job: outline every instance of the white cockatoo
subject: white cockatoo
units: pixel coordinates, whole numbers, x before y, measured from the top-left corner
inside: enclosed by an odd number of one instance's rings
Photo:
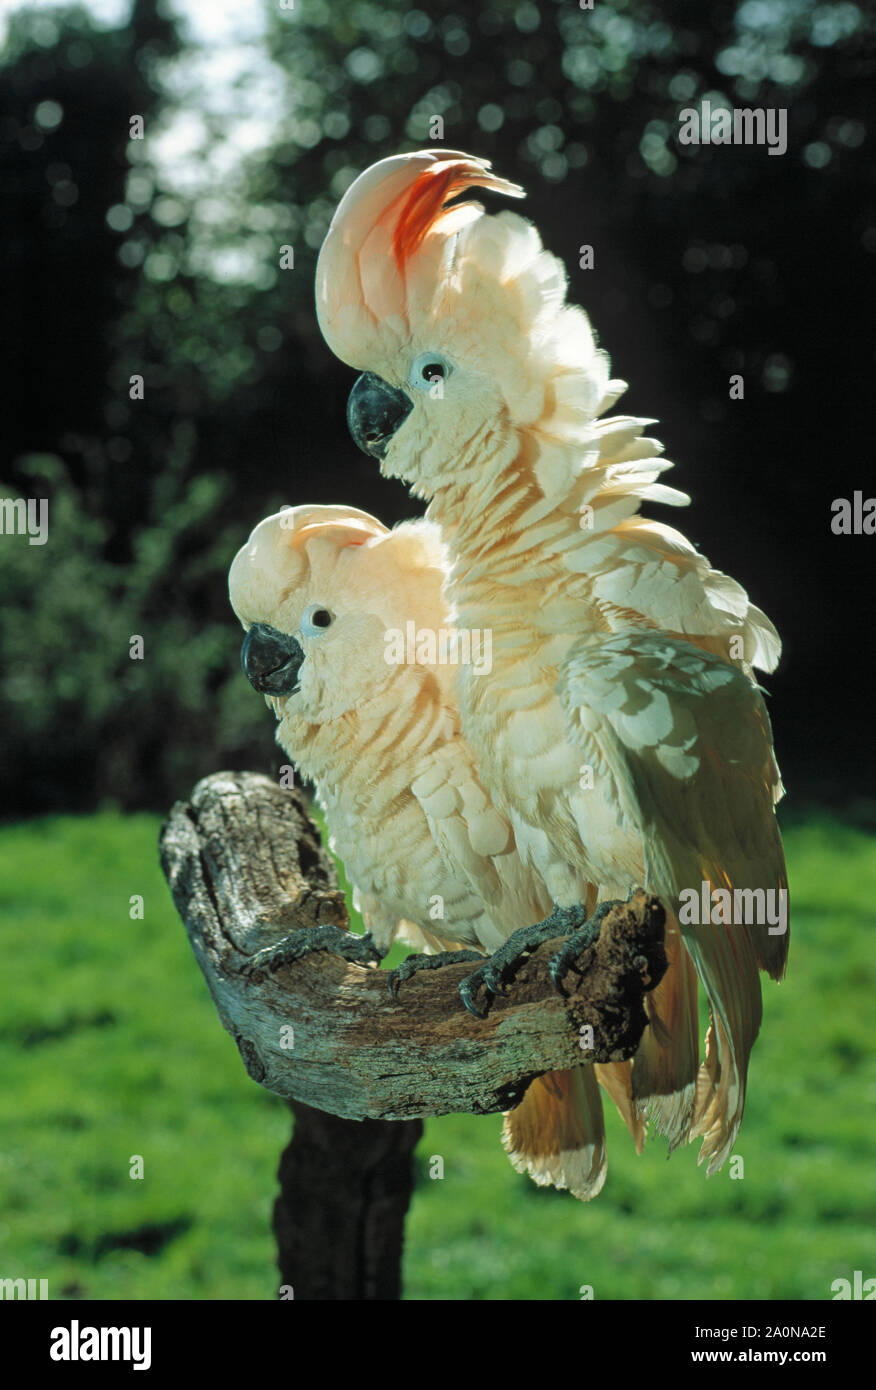
[[[233,561],[228,582],[232,607],[247,631],[242,654],[245,672],[276,713],[278,742],[306,777],[313,781],[330,830],[330,846],[342,859],[379,960],[397,937],[428,953],[474,946],[480,954],[497,950],[515,930],[543,917],[552,905],[541,879],[527,870],[515,850],[510,824],[490,803],[460,729],[453,687],[452,631],[443,594],[445,557],[437,527],[425,521],[405,523],[391,531],[365,512],[341,506],[297,506],[262,520]],[[504,1118],[503,1141],[515,1167],[541,1183],[569,1189],[582,1200],[597,1195],[606,1169],[604,1127],[597,1078],[616,1104],[641,1152],[644,1122],[631,1103],[630,1062],[553,1072],[531,1083],[522,1102]],[[350,958],[365,961],[369,953],[361,938],[345,934]],[[336,929],[317,928],[335,950],[345,945]],[[290,942],[289,958],[306,945]],[[470,952],[450,958],[483,960]],[[269,960],[277,947],[258,954]]]
[[[581,922],[587,884],[598,884],[600,898],[623,897],[637,883],[658,894],[668,911],[669,972],[650,998],[651,1023],[633,1066],[633,1103],[649,1112],[672,1146],[701,1135],[710,1174],[726,1160],[742,1118],[748,1062],[762,1014],[758,966],[780,979],[788,947],[786,870],[773,806],[782,793],[766,710],[752,668],[773,669],[781,651],[776,629],[736,582],[713,569],[678,530],[639,515],[642,501],[683,504],[690,499],[657,481],[669,464],[642,430],[653,421],[606,414],[622,393],[581,309],[565,304],[566,274],[529,222],[508,210],[491,216],[473,201],[447,202],[476,184],[517,197],[522,190],[491,174],[488,163],[455,151],[424,151],[382,160],[357,178],[341,201],[319,255],[316,294],[319,323],[332,351],[362,373],[351,393],[347,417],[356,442],[430,503],[427,515],[439,524],[452,558],[446,594],[458,626],[492,632],[492,671],[478,680],[461,667],[456,688],[464,733],[492,802],[511,822],[519,855],[541,879],[557,910],[527,940]],[[698,1068],[697,975],[706,988],[711,1014],[704,1061]],[[482,973],[488,989],[513,968],[516,939]],[[573,962],[586,928],[556,960],[556,979]]]

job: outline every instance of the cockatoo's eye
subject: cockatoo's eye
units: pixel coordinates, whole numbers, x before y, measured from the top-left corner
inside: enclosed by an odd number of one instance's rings
[[[452,366],[443,355],[433,352],[419,354],[412,365],[408,379],[409,384],[416,389],[428,389],[438,380],[445,380],[451,375]]]
[[[309,637],[319,635],[330,626],[333,620],[333,614],[321,605],[315,604],[308,607],[302,615],[301,624],[301,634]]]

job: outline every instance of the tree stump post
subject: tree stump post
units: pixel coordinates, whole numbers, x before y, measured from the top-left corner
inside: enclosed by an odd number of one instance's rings
[[[280,1192],[275,1202],[273,1219],[282,1284],[292,1291],[281,1296],[310,1299],[387,1300],[400,1298],[404,1222],[414,1185],[414,1152],[424,1129],[421,1121],[346,1120],[293,1101],[294,1132],[279,1165]]]

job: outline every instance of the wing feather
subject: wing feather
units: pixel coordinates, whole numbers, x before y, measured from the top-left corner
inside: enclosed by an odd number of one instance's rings
[[[773,807],[781,786],[762,695],[742,670],[691,644],[663,634],[633,631],[580,642],[569,654],[558,684],[572,737],[611,783],[602,790],[618,811],[620,835],[628,845],[627,873],[644,872],[644,885],[657,894],[678,921],[686,949],[707,992],[713,1021],[704,1065],[698,1077],[691,1134],[705,1137],[700,1159],[707,1159],[712,1173],[730,1152],[742,1116],[748,1060],[762,1018],[758,966],[780,979],[787,958],[788,932],[771,934],[768,921],[689,921],[681,894],[695,890],[701,903],[703,884],[711,909],[713,889],[763,891],[778,906],[788,881]],[[582,803],[582,839],[593,856],[600,848],[588,838],[586,803]],[[618,860],[618,833],[604,852]]]

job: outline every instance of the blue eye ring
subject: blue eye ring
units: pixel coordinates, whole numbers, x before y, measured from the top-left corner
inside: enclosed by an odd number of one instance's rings
[[[434,384],[436,380],[446,380],[452,373],[453,369],[452,365],[442,353],[432,351],[419,354],[412,363],[408,379],[409,385],[416,389],[423,390],[429,390]]]
[[[331,624],[333,620],[333,615],[323,604],[312,604],[302,613],[301,624],[301,632],[303,636],[312,637],[321,635]]]

